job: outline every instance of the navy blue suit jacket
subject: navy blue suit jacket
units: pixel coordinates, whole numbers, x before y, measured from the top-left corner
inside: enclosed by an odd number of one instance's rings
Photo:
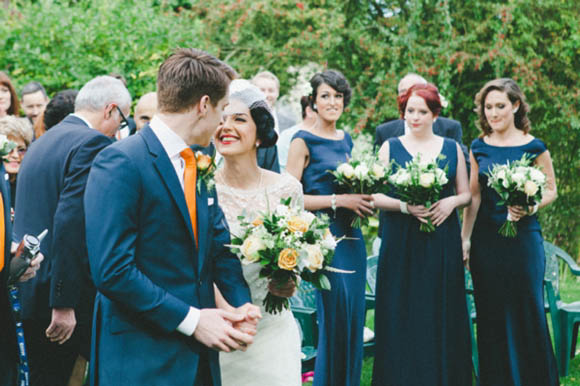
[[[169,157],[151,128],[147,124],[139,133],[112,145],[98,155],[91,170],[85,196],[87,243],[92,275],[98,291],[95,306],[91,368],[91,385],[193,385],[198,368],[200,354],[206,355],[209,360],[214,386],[220,386],[218,353],[175,330],[188,313],[190,305],[199,308],[215,308],[214,282],[231,305],[238,306],[251,301],[249,290],[243,278],[240,262],[224,245],[230,242],[229,230],[223,213],[218,204],[215,190],[208,192],[204,184],[196,196],[199,247],[196,247],[184,193]]]
[[[7,288],[8,270],[10,259],[11,230],[10,207],[10,195],[8,194],[7,183],[3,177],[5,172],[3,165],[0,165],[0,193],[2,196],[4,207],[5,241],[4,255],[5,259],[4,267],[0,272],[0,385],[12,385],[15,380],[16,368],[18,361],[18,350],[16,341],[15,326]]]
[[[112,143],[111,139],[94,129],[89,128],[84,121],[77,117],[69,115],[30,146],[19,170],[16,197],[15,219],[13,235],[14,241],[19,242],[25,234],[37,235],[47,228],[49,232],[40,247],[45,259],[37,273],[36,277],[19,285],[24,319],[51,320],[51,308],[74,308],[78,324],[86,324],[90,322],[95,291],[90,279],[85,238],[83,196],[90,167],[97,153]]]

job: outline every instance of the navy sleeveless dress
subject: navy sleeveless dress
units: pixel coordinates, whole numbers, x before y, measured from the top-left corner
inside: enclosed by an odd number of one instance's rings
[[[330,291],[317,291],[317,311],[319,334],[313,386],[356,386],[360,384],[363,354],[363,334],[365,309],[366,261],[366,251],[361,229],[353,229],[350,225],[353,218],[352,212],[343,208],[338,208],[335,216],[331,209],[322,211],[331,217],[331,231],[334,236],[340,237],[344,235],[355,239],[343,240],[337,246],[331,266],[342,269],[356,271],[352,273],[342,273],[326,272],[332,287]],[[300,138],[304,141],[309,151],[310,162],[303,172],[302,179],[304,194],[311,195],[330,195],[337,192],[337,187],[334,182],[334,177],[327,171],[336,169],[339,163],[343,163],[350,157],[353,143],[349,134],[345,132],[343,140],[333,140],[320,137],[300,129],[292,139]]]
[[[376,348],[372,384],[376,386],[464,386],[472,384],[471,350],[468,315],[465,294],[464,270],[458,216],[456,210],[432,233],[420,232],[420,223],[413,215],[383,211],[384,222],[377,274],[375,325]],[[445,137],[441,153],[445,158],[438,161],[440,168],[448,167],[447,173],[448,181],[440,194],[441,199],[455,194],[455,181],[457,165],[457,143]],[[403,166],[412,158],[398,138],[390,138],[389,143],[390,158]],[[390,196],[397,198],[396,192],[392,192]]]
[[[521,146],[498,147],[486,144],[482,139],[475,139],[471,149],[479,167],[479,181],[481,189],[481,203],[473,230],[470,262],[477,316],[477,333],[482,386],[550,386],[559,384],[558,376],[544,310],[543,289],[543,279],[545,268],[545,257],[540,226],[536,215],[523,217],[517,224],[517,237],[508,239],[498,234],[498,230],[506,219],[507,207],[496,205],[501,197],[487,183],[488,177],[483,173],[488,173],[494,164],[503,164],[520,159],[525,152],[534,159],[548,149],[539,138]]]

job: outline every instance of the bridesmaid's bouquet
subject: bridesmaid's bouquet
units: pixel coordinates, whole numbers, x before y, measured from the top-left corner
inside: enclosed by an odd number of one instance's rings
[[[332,260],[336,246],[341,239],[337,239],[330,233],[328,216],[324,215],[316,216],[310,212],[290,205],[291,199],[283,199],[273,212],[268,211],[251,220],[242,215],[237,218],[241,221],[241,235],[232,237],[230,248],[241,260],[242,264],[256,263],[261,265],[260,277],[267,278],[282,283],[292,280],[297,283],[298,277],[313,284],[318,289],[330,289],[330,283],[327,277],[323,274],[324,270],[340,271],[328,266]],[[268,292],[263,304],[267,312],[276,314],[284,309],[289,309],[289,298],[280,297]]]
[[[531,160],[525,153],[520,160],[505,164],[499,165],[494,165],[491,171],[488,175],[488,186],[492,187],[499,195],[501,199],[498,203],[498,205],[527,207],[536,205],[540,203],[546,186],[546,176],[540,169],[531,165]],[[500,228],[498,233],[505,237],[512,238],[517,235],[517,228],[508,211],[507,219]]]
[[[6,135],[2,134],[0,134],[0,157],[3,157],[8,155],[17,145],[16,143],[8,139]]]
[[[383,163],[375,154],[370,155],[364,155],[359,158],[350,158],[347,162],[339,164],[335,170],[328,170],[334,176],[340,192],[350,194],[364,194],[385,193],[387,187],[390,165],[386,166]],[[363,225],[368,224],[368,217],[361,219],[357,215],[351,224],[352,227],[359,228]]]
[[[406,163],[404,168],[397,164],[398,170],[389,177],[389,181],[399,196],[402,201],[412,205],[422,205],[428,208],[439,199],[443,187],[448,181],[445,170],[438,167],[437,160],[445,158],[443,155],[439,155],[436,160],[429,162],[421,160],[421,155],[420,153],[410,161]],[[432,232],[436,229],[429,218],[427,223],[421,223],[420,230],[424,232]]]

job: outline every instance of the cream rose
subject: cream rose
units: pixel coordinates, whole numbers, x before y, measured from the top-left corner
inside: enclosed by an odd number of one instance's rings
[[[539,188],[537,184],[532,181],[526,181],[526,182],[524,185],[524,193],[529,197],[534,196],[537,192]]]
[[[339,165],[337,169],[337,173],[338,172],[344,176],[345,178],[350,179],[354,176],[354,170],[351,165],[347,163],[342,163],[344,164]]]
[[[309,225],[304,219],[298,216],[293,216],[288,220],[287,224],[288,230],[289,230],[294,233],[296,232],[300,232],[304,233],[308,231]]]
[[[429,172],[430,173],[422,173],[419,178],[419,184],[423,187],[428,188],[432,186],[435,181],[435,176],[433,173]]]
[[[376,177],[380,179],[384,177],[385,175],[385,171],[384,167],[378,164],[374,164],[372,168],[372,174]]]
[[[532,179],[538,183],[543,184],[545,181],[546,177],[544,173],[537,169],[533,168],[530,171],[530,175]]]
[[[358,165],[354,170],[354,175],[360,180],[362,179],[369,174],[369,170],[367,166],[365,165]]]
[[[265,249],[265,246],[263,242],[259,237],[252,235],[247,238],[243,243],[241,247],[241,252],[244,257],[243,263],[247,264],[259,261],[259,251]]]
[[[301,218],[310,226],[312,222],[316,217],[313,213],[306,211],[301,214]]]
[[[311,245],[309,244],[304,248],[307,254],[307,267],[310,271],[314,272],[322,268],[324,260],[324,257],[320,248],[318,245]]]
[[[435,172],[436,173],[437,181],[442,185],[446,184],[448,181],[448,179],[443,169],[437,168]]]
[[[281,251],[279,255],[278,261],[278,265],[281,269],[288,270],[292,270],[297,265],[298,253],[295,249],[287,248]]]

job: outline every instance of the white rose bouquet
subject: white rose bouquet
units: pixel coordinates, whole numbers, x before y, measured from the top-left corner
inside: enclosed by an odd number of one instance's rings
[[[442,154],[436,160],[429,162],[421,160],[421,155],[420,153],[410,161],[406,163],[404,168],[398,165],[398,170],[389,177],[389,182],[394,188],[402,201],[412,205],[423,205],[428,208],[438,200],[443,187],[448,181],[446,171],[438,167],[437,160],[444,158]],[[424,232],[432,232],[436,229],[429,218],[427,223],[421,223],[420,230]]]
[[[336,239],[329,230],[329,219],[324,214],[318,217],[310,212],[296,208],[290,206],[291,198],[281,201],[274,211],[269,211],[258,216],[250,222],[244,216],[240,216],[242,233],[238,236],[232,236],[232,244],[228,246],[241,260],[242,264],[249,264],[256,263],[262,266],[260,276],[283,283],[293,280],[296,284],[299,277],[313,284],[317,289],[330,289],[330,283],[327,277],[323,274],[323,270],[332,270],[327,266],[331,263],[337,243],[342,239]],[[289,298],[279,297],[269,292],[263,302],[267,312],[276,313],[289,308]]]
[[[501,199],[497,205],[530,207],[540,203],[546,186],[546,175],[539,169],[531,165],[531,159],[525,154],[520,160],[501,165],[494,165],[490,173],[487,174],[488,178],[488,186],[492,187],[499,195]],[[508,211],[506,222],[500,228],[498,233],[505,237],[514,238],[517,234],[517,228]]]
[[[0,157],[4,157],[8,155],[17,145],[16,143],[8,139],[5,134],[0,134]]]
[[[390,165],[386,166],[383,163],[375,154],[370,155],[363,155],[359,158],[350,158],[347,162],[339,164],[336,170],[330,172],[335,178],[340,192],[350,194],[364,194],[385,193],[387,188],[389,172],[391,170]],[[356,215],[351,225],[357,229],[368,223],[368,217],[362,219]]]

